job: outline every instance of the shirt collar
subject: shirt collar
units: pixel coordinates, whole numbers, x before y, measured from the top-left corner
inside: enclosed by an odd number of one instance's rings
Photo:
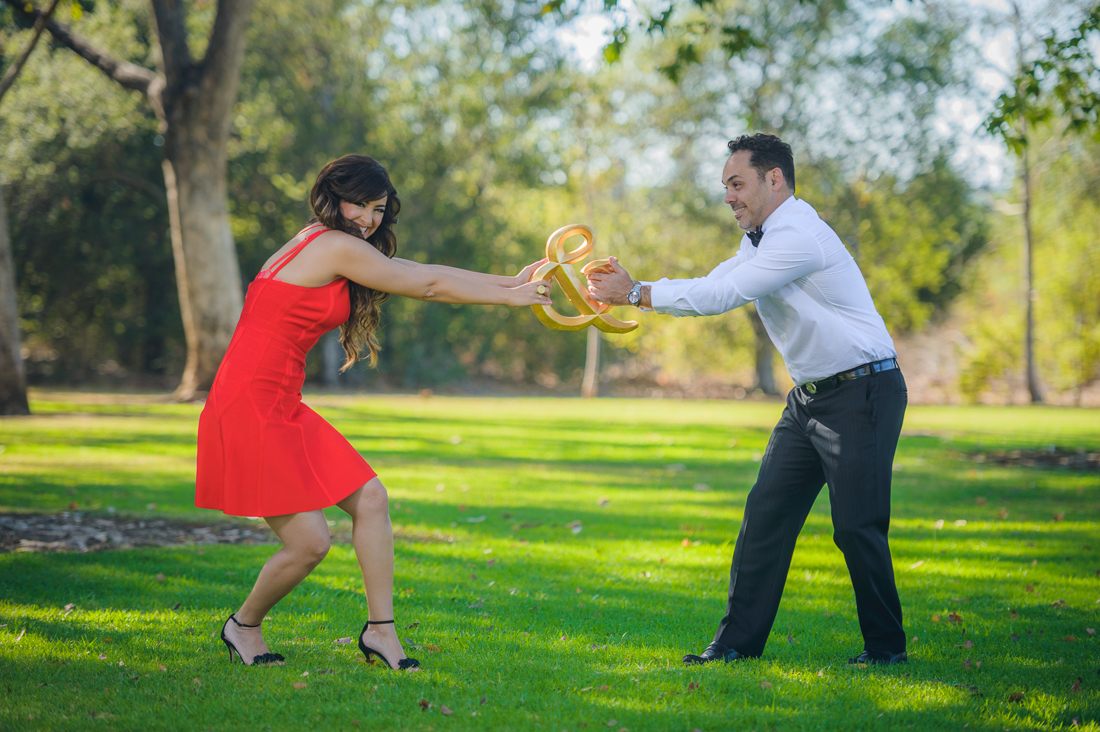
[[[777,207],[760,226],[760,230],[766,233],[769,222],[774,223],[778,223],[794,205],[797,200],[793,193]]]

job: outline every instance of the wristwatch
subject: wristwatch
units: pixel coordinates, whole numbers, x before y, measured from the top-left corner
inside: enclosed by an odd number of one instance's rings
[[[635,282],[632,288],[629,292],[627,296],[628,303],[633,306],[640,307],[641,305],[641,295],[642,283],[640,282]]]

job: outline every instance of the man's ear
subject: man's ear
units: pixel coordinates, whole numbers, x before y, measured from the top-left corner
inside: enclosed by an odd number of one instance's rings
[[[769,181],[774,191],[786,184],[781,169],[777,167],[772,169],[769,173],[770,180]]]

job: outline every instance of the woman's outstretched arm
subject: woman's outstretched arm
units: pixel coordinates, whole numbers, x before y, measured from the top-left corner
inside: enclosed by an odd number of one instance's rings
[[[551,283],[545,280],[513,285],[517,278],[484,275],[441,265],[423,265],[409,266],[407,261],[397,261],[384,256],[368,243],[341,232],[331,232],[327,234],[326,258],[331,262],[334,274],[349,279],[372,289],[422,300],[461,304],[500,304],[519,307],[540,304],[551,305],[549,294]],[[476,280],[467,275],[480,275]],[[543,295],[537,291],[541,286],[544,290]]]
[[[515,287],[527,283],[534,271],[547,260],[543,259],[526,266],[516,275],[506,276],[482,273],[444,265],[420,263],[406,259],[394,258],[393,261],[415,269],[422,269],[433,272],[450,274],[476,282],[507,287]]]

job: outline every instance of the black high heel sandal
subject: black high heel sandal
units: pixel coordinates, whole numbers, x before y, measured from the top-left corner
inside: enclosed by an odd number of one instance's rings
[[[229,652],[230,662],[232,662],[233,654],[236,653],[242,664],[249,665],[253,665],[280,662],[284,662],[285,658],[280,654],[274,653],[268,653],[254,656],[252,660],[252,664],[245,664],[243,657],[240,652],[231,641],[228,640],[225,634],[225,628],[231,619],[239,628],[257,628],[261,627],[262,623],[257,625],[246,625],[239,622],[235,617],[235,613],[230,615],[223,627],[221,633],[221,639],[226,645]]]
[[[375,655],[392,670],[403,670],[417,668],[421,667],[417,659],[407,657],[399,661],[397,667],[393,667],[382,653],[365,645],[363,641],[363,635],[371,624],[394,624],[395,620],[381,621],[370,621],[368,620],[364,626],[359,636],[358,646],[368,662],[371,660],[371,656]]]

